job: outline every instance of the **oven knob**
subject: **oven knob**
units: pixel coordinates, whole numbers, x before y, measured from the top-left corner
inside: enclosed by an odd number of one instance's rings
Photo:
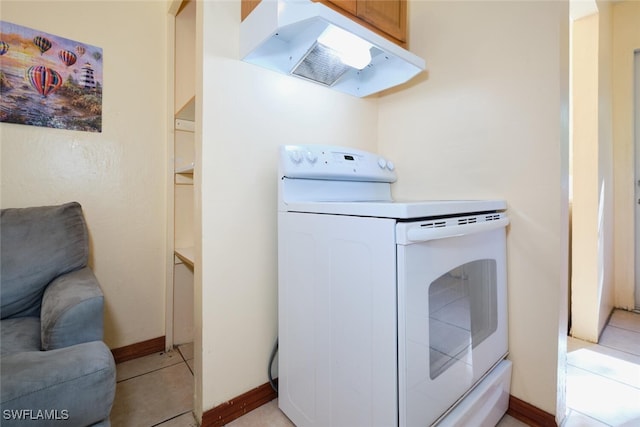
[[[298,164],[302,161],[302,156],[300,152],[301,151],[290,151],[289,154],[290,159],[293,163]]]
[[[307,161],[313,164],[314,163],[317,161],[317,156],[314,152],[310,151],[307,151],[306,155]]]
[[[379,157],[378,160],[378,164],[381,169],[384,169],[387,165],[387,163],[385,159],[381,157]]]
[[[391,161],[387,161],[386,165],[389,170],[392,171],[395,169],[395,165]]]

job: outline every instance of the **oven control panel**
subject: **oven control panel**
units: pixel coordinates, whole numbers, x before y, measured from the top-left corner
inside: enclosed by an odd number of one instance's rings
[[[279,160],[281,178],[313,179],[347,181],[396,182],[395,166],[392,161],[373,153],[346,147],[326,145],[310,145],[286,145],[280,147]]]

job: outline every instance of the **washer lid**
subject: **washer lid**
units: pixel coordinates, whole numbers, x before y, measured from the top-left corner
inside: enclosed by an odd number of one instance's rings
[[[297,202],[287,203],[285,210],[289,212],[314,213],[361,216],[400,219],[412,219],[464,214],[479,212],[501,211],[507,208],[506,202],[502,200],[435,200],[431,201],[365,202]]]

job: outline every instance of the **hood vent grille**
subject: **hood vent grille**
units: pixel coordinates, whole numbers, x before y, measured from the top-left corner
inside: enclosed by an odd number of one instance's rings
[[[240,28],[240,57],[245,61],[277,72],[311,81],[357,97],[367,96],[407,82],[425,69],[425,61],[419,57],[324,5],[310,0],[262,0],[242,22]],[[343,51],[349,43],[341,43],[338,47],[328,44],[328,34],[334,34],[336,31],[353,35],[367,49],[365,57],[369,60],[368,65],[358,59],[351,62]]]
[[[292,74],[327,86],[331,86],[346,72],[351,68],[342,63],[337,56],[333,53],[331,49],[316,42],[314,46],[292,71]]]

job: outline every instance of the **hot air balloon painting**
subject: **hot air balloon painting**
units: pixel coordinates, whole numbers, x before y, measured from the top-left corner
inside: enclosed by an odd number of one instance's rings
[[[102,132],[103,54],[102,48],[19,25],[0,20],[0,122],[91,132]]]
[[[76,54],[68,50],[59,50],[58,55],[59,59],[68,67],[76,63],[77,58]]]
[[[34,89],[40,94],[45,97],[59,89],[62,84],[62,77],[58,72],[50,68],[43,66],[31,66],[26,72],[26,78]]]
[[[50,49],[52,45],[50,40],[42,36],[38,36],[34,37],[33,42],[39,49],[41,53],[41,55],[43,54]]]

